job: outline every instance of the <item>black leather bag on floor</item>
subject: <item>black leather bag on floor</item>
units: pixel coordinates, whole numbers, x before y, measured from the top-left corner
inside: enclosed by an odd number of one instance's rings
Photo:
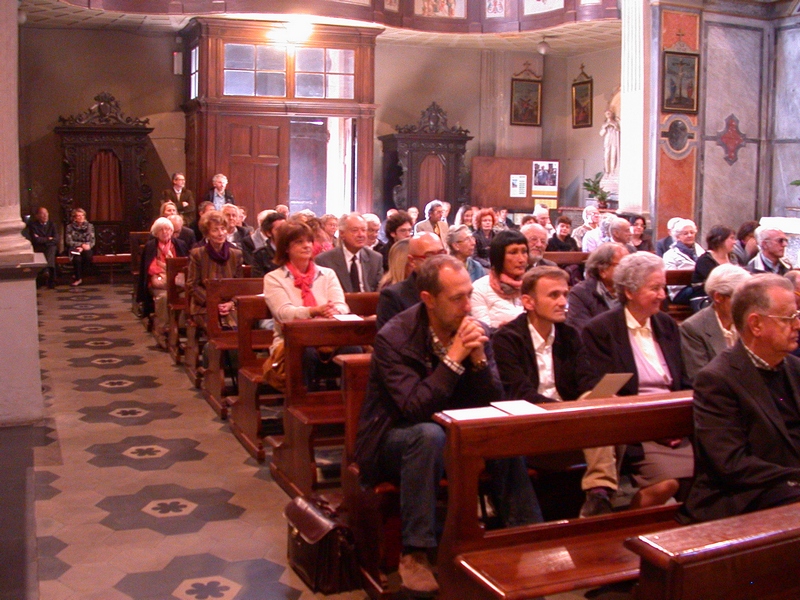
[[[295,497],[286,507],[284,514],[288,521],[288,540],[287,547],[289,564],[312,591],[327,594],[344,592],[362,587],[355,546],[352,532],[339,518],[335,510],[322,498]]]

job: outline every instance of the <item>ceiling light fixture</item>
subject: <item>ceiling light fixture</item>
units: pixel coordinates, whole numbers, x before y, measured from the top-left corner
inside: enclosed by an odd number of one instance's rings
[[[538,53],[544,56],[545,55],[550,52],[551,48],[550,44],[547,43],[545,37],[543,37],[542,41],[537,44],[537,49]]]

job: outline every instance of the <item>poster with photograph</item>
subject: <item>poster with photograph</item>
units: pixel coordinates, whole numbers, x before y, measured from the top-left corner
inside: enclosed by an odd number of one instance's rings
[[[513,198],[527,198],[527,175],[523,174],[512,174],[510,177],[510,190],[509,195]]]
[[[555,161],[533,161],[533,175],[531,191],[531,196],[535,198],[546,198],[557,199],[558,195],[559,162]]]

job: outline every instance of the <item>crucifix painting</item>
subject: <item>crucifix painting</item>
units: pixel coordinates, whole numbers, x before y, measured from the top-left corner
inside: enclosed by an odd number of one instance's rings
[[[690,114],[697,114],[698,107],[699,56],[694,54],[675,52],[664,52],[662,78],[662,112],[676,112]]]

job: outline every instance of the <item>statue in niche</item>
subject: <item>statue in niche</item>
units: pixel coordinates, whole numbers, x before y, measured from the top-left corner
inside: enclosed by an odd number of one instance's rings
[[[619,120],[611,110],[605,110],[605,121],[600,129],[600,136],[604,138],[604,178],[614,178],[618,177],[619,165],[620,134],[620,125]]]

